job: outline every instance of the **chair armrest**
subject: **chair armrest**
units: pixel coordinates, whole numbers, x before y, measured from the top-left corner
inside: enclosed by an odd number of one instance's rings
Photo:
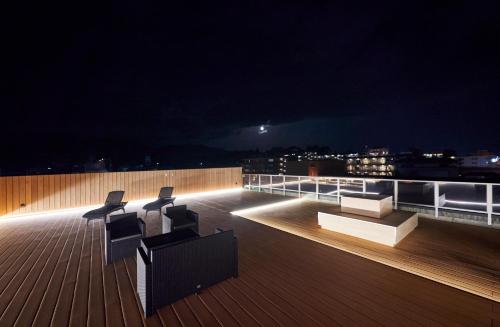
[[[198,223],[199,218],[199,214],[191,210],[187,210],[187,217],[191,220],[196,223]]]
[[[146,224],[143,219],[139,218],[137,219],[138,221],[139,227],[144,238],[146,231]]]
[[[121,202],[120,205],[124,207],[125,206],[129,203],[127,202]]]
[[[233,237],[234,245],[234,259],[233,276],[234,278],[238,278],[239,276],[239,243],[237,238],[235,237]]]
[[[105,223],[104,236],[104,255],[106,264],[107,264],[112,261],[111,260],[112,243],[111,242],[111,224],[112,223],[109,222]]]
[[[144,264],[147,265],[151,265],[151,262],[148,256],[142,247],[138,247],[137,250],[137,260],[141,259]]]

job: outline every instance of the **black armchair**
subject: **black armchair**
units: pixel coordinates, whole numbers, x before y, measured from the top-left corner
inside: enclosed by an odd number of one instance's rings
[[[145,237],[145,224],[143,220],[137,217],[137,212],[129,213],[110,216],[110,222],[106,223],[105,232],[105,258],[106,264],[125,257],[134,256],[142,238]]]
[[[190,229],[174,230],[170,233],[145,238],[141,241],[141,245],[137,250],[137,292],[145,315],[149,316],[157,309],[163,306],[174,302],[188,295],[199,292],[204,289],[231,277],[238,277],[238,242],[232,230],[226,231],[216,230],[215,234],[202,237]]]
[[[161,209],[165,206],[169,204],[174,205],[175,197],[172,197],[174,187],[162,187],[158,196],[158,199],[143,206],[143,208],[146,212],[145,217],[146,218],[149,211],[154,211],[158,210],[161,214]]]
[[[113,191],[109,192],[106,200],[104,206],[87,212],[83,216],[83,218],[87,219],[87,226],[90,220],[103,218],[106,222],[106,217],[113,212],[118,210],[122,210],[125,214],[125,206],[128,202],[122,202],[123,197],[125,192],[123,191]]]
[[[162,221],[162,233],[168,233],[172,231],[183,229],[191,229],[198,234],[199,228],[199,214],[191,210],[188,210],[186,205],[176,206],[167,208]]]

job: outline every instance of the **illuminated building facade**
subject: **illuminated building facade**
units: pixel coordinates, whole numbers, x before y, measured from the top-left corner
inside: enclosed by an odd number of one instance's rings
[[[364,154],[360,154],[356,153],[347,155],[346,162],[346,171],[348,175],[365,176],[394,176],[395,172],[394,157],[389,152],[388,148],[373,148],[375,149],[370,149]]]

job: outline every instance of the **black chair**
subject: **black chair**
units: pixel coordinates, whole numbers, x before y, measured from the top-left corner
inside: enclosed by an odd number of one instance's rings
[[[137,217],[137,212],[129,213],[109,216],[109,221],[105,226],[105,260],[107,265],[117,260],[125,257],[134,256],[138,247],[140,246],[140,241],[145,235],[145,224],[143,220]]]
[[[202,237],[190,229],[183,229],[168,233],[142,239],[141,245],[137,250],[137,292],[145,315],[149,316],[157,309],[181,299],[186,296],[199,292],[204,289],[231,277],[238,277],[238,242],[232,231],[222,231],[218,229],[215,234]]]
[[[170,204],[174,205],[175,197],[172,197],[174,187],[162,187],[159,194],[158,199],[145,205],[144,205],[143,209],[146,210],[145,218],[146,218],[149,211],[154,211],[158,210],[161,215],[161,209],[165,206],[169,204]]]
[[[162,232],[167,233],[175,230],[186,229],[191,229],[198,234],[199,228],[199,214],[191,210],[188,210],[186,205],[181,205],[167,208],[162,221]]]
[[[125,206],[128,202],[122,202],[123,197],[125,192],[123,191],[111,191],[108,195],[106,200],[104,206],[97,209],[92,210],[84,214],[83,218],[87,219],[87,226],[90,220],[103,218],[106,222],[106,217],[113,212],[118,210],[122,210],[125,214]]]

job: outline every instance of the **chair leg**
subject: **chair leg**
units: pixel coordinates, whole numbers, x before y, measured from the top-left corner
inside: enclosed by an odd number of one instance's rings
[[[86,225],[88,226],[90,219],[87,219],[87,221]]]
[[[126,213],[125,208],[120,209],[124,212],[122,213]]]

